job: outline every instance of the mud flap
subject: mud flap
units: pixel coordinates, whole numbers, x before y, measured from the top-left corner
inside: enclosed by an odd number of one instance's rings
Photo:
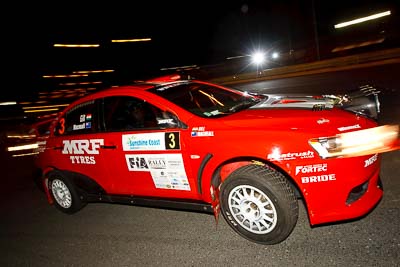
[[[212,200],[211,204],[213,209],[214,217],[216,222],[216,226],[218,226],[218,223],[220,211],[219,193],[219,186],[217,186],[211,185],[210,190]]]
[[[51,205],[53,204],[53,200],[50,194],[50,192],[48,186],[48,179],[47,177],[43,179],[42,178],[43,183],[43,187],[47,198],[48,203]]]

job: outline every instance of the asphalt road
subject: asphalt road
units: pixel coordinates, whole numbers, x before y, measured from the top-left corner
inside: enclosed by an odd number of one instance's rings
[[[288,239],[278,245],[266,246],[252,243],[240,237],[221,219],[217,226],[212,215],[199,213],[111,204],[90,204],[74,215],[66,215],[61,213],[52,206],[48,205],[44,194],[33,184],[31,173],[34,166],[30,158],[9,158],[2,152],[2,170],[0,192],[0,266],[203,266],[400,266],[400,150],[383,154],[381,175],[385,191],[383,199],[375,209],[366,216],[358,220],[314,227],[310,227],[304,207],[300,204],[300,213],[298,222],[293,232]],[[381,89],[382,114],[379,123],[400,124],[400,65],[394,64],[377,67],[283,79],[243,85],[250,90],[273,93],[301,92],[329,94],[346,91],[367,83],[374,85]]]

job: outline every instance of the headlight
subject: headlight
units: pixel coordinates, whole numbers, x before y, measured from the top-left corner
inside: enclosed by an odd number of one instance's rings
[[[344,157],[350,157],[366,155],[391,151],[400,148],[399,135],[399,125],[385,125],[378,127],[362,130],[344,133],[336,135],[337,136],[314,138],[309,140],[309,144],[317,151],[321,158]]]

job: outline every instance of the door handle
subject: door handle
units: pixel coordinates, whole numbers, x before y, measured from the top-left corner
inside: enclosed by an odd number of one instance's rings
[[[115,145],[103,145],[101,146],[100,147],[100,148],[105,149],[115,149],[118,147]]]

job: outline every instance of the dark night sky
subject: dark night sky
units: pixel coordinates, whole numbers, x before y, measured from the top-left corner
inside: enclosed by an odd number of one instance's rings
[[[5,79],[12,90],[3,90],[3,98],[13,96],[22,91],[27,94],[32,94],[42,89],[41,76],[47,74],[61,74],[75,70],[94,69],[115,69],[135,79],[142,76],[151,75],[161,68],[185,65],[203,65],[214,64],[224,61],[226,57],[247,54],[256,49],[278,48],[286,50],[296,47],[305,46],[313,41],[312,1],[287,0],[281,1],[203,1],[107,1],[103,3],[99,1],[54,1],[45,4],[36,1],[32,4],[17,3],[7,7],[9,16],[2,19],[6,46],[3,50],[8,72]],[[330,1],[314,0],[319,37],[323,39],[333,33],[333,24],[357,13],[356,11],[373,12],[378,9],[399,8],[394,4],[399,0],[381,1],[338,1],[342,4]],[[53,48],[52,43],[100,43],[102,47],[91,49],[79,49]],[[152,37],[152,42],[115,44],[110,43],[111,39],[145,38]]]

